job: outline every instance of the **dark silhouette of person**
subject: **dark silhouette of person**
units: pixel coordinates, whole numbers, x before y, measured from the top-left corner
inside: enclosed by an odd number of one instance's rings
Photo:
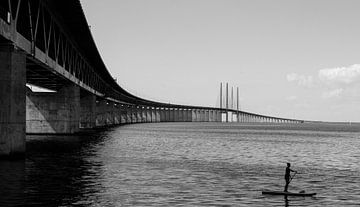
[[[290,168],[291,164],[289,163],[287,163],[287,166],[285,172],[285,179],[286,183],[285,185],[284,192],[288,192],[288,186],[291,180],[290,181],[291,176],[290,173],[293,172],[298,172],[291,169]]]

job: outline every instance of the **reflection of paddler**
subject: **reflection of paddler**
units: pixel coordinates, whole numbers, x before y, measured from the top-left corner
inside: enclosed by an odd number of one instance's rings
[[[291,164],[289,163],[287,163],[287,165],[285,173],[285,178],[286,184],[284,190],[284,192],[288,192],[288,186],[291,180],[291,178],[290,180],[291,176],[290,173],[292,172],[296,172],[294,173],[298,172],[291,169],[290,168]]]

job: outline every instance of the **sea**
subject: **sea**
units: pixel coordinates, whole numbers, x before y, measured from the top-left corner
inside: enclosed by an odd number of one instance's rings
[[[123,206],[290,206],[360,206],[360,124],[336,123],[273,124],[265,123],[141,123],[85,132],[75,136],[57,135],[27,135],[27,152],[25,160],[0,161],[0,206]],[[283,191],[285,183],[284,176],[287,162],[291,163],[291,168],[297,172],[289,186],[289,191],[294,192],[304,191],[318,193],[312,197],[302,197],[262,195],[263,190]]]

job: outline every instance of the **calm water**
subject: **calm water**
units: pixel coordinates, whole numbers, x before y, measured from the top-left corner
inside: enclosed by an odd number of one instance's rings
[[[360,125],[327,125],[323,124],[281,125],[205,123],[164,123],[162,124],[139,124],[122,126],[105,131],[81,136],[49,137],[28,136],[27,146],[28,152],[25,162],[10,162],[0,161],[0,206],[167,206],[360,206]],[[294,169],[303,174],[297,174],[290,185],[289,190],[297,192],[301,190],[319,193],[316,197],[310,198],[271,196],[261,196],[261,190],[283,190],[286,162],[291,162]]]

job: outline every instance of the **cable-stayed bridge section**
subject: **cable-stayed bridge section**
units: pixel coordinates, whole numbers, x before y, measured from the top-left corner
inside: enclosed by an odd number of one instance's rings
[[[267,122],[298,123],[302,120],[287,119],[272,117],[236,110],[208,107],[170,104],[147,100],[129,93],[118,85],[105,66],[97,49],[81,6],[79,0],[0,0],[0,156],[22,156],[25,151],[25,141],[26,133],[53,134],[70,134],[78,132],[82,128],[104,127],[118,124],[152,122],[222,122],[224,114],[236,115],[236,120],[240,122]],[[28,84],[48,89],[54,92],[33,92],[27,85]]]

